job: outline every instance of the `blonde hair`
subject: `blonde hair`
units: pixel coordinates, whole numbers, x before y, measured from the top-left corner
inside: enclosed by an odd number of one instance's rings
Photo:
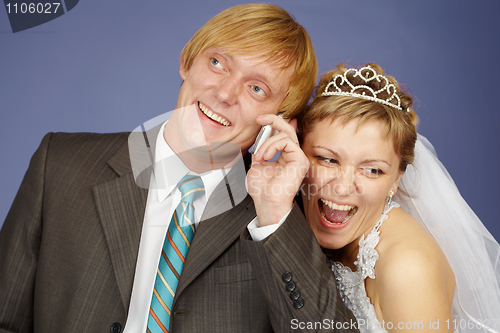
[[[277,6],[265,4],[244,4],[227,9],[210,19],[204,26],[200,28],[183,49],[181,53],[181,60],[188,71],[196,56],[209,47],[226,47],[237,54],[253,54],[260,55],[264,52],[266,53],[264,61],[272,61],[281,64],[283,69],[295,65],[295,70],[288,88],[286,96],[280,107],[279,111],[284,111],[283,117],[287,118],[297,116],[305,107],[313,91],[317,75],[317,62],[310,38],[304,28],[299,24],[283,9]]]
[[[337,65],[337,69],[327,72],[321,79],[315,91],[315,96],[313,101],[299,119],[299,138],[301,143],[317,122],[326,119],[334,120],[340,118],[343,125],[354,119],[359,118],[358,126],[369,120],[377,120],[381,122],[383,127],[383,135],[393,140],[395,153],[400,157],[399,171],[404,172],[408,164],[414,163],[414,149],[417,137],[416,126],[418,122],[418,118],[412,107],[413,103],[412,96],[403,90],[398,82],[391,76],[385,75],[383,71],[379,65],[372,63],[367,65],[375,70],[378,74],[383,75],[396,87],[396,92],[401,101],[401,106],[404,111],[373,101],[351,96],[321,96],[329,82],[338,74],[342,75],[347,71],[346,67],[342,64]],[[385,83],[374,80],[366,82],[359,77],[355,77],[351,74],[347,74],[347,78],[354,86],[365,85],[376,91],[382,88]],[[405,113],[408,108],[409,113]]]

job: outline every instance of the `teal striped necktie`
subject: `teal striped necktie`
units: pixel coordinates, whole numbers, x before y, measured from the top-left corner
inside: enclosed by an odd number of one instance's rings
[[[160,261],[158,267],[149,314],[147,326],[147,332],[152,333],[168,333],[172,305],[176,290],[186,257],[194,235],[195,230],[193,201],[205,193],[204,185],[202,180],[199,176],[185,175],[177,185],[181,193],[181,201],[175,210],[169,225],[163,246]]]

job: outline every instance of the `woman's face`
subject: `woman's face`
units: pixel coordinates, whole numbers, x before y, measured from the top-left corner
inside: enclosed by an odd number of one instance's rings
[[[364,234],[368,233],[379,219],[390,191],[396,192],[400,176],[399,165],[400,159],[394,150],[392,139],[383,138],[380,121],[372,120],[365,122],[358,127],[358,119],[351,120],[344,127],[338,118],[333,123],[327,119],[317,123],[305,138],[302,147],[310,162],[310,168],[302,187],[302,192],[306,217],[321,246],[330,249],[338,249],[357,241]]]

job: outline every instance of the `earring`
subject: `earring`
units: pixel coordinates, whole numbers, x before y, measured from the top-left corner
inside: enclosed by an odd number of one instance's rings
[[[390,190],[389,194],[389,198],[388,205],[391,205],[392,201],[392,198],[394,194],[393,190]]]

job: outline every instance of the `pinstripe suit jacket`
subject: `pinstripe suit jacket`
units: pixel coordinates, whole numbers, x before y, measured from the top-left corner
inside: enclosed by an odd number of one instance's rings
[[[0,234],[0,332],[110,332],[110,327],[117,332],[126,323],[148,190],[136,187],[132,173],[127,143],[128,133],[109,134],[75,133],[47,134],[34,155]],[[173,304],[174,314],[171,321],[171,332],[290,332],[292,318],[298,322],[330,320],[350,322],[354,320],[351,313],[343,306],[336,290],[333,275],[325,262],[325,258],[299,208],[295,207],[283,226],[264,241],[252,242],[245,227],[256,215],[251,197],[247,197],[233,209],[200,224],[188,255]],[[296,310],[282,279],[283,272],[291,272],[305,305]]]

